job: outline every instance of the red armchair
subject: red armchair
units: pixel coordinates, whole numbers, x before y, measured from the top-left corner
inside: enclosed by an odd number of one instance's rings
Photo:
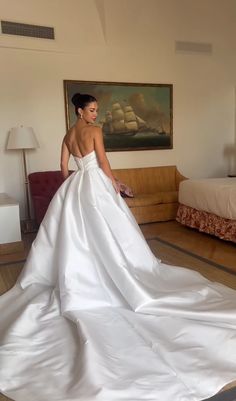
[[[29,174],[28,178],[29,180],[29,184],[32,202],[36,221],[37,225],[41,225],[40,224],[46,212],[50,202],[57,190],[63,182],[61,171],[46,171],[42,172],[36,172]]]

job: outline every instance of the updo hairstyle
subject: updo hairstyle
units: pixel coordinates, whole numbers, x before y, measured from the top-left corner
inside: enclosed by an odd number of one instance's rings
[[[78,108],[84,109],[88,104],[93,102],[97,102],[97,100],[94,96],[87,94],[83,94],[77,93],[73,95],[71,99],[72,102],[75,107],[75,114],[78,115]]]

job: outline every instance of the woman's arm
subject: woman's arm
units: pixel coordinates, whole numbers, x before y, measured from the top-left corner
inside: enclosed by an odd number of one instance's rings
[[[111,179],[113,186],[117,193],[119,193],[119,188],[112,173],[111,167],[109,162],[107,158],[104,146],[102,130],[98,127],[93,127],[94,133],[94,146],[96,154],[98,159],[99,165],[100,167],[107,176]]]
[[[62,174],[64,181],[67,177],[68,179],[69,174],[68,163],[69,163],[70,153],[65,142],[65,138],[64,138],[62,143],[61,152],[61,160],[60,165]]]

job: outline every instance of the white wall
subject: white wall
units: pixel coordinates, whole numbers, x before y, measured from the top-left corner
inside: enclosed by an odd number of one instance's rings
[[[6,192],[20,201],[22,217],[24,215],[23,202],[24,196],[20,155],[14,151],[5,151],[5,144],[8,130],[12,127],[21,124],[33,127],[40,143],[40,149],[28,152],[28,172],[59,169],[60,144],[65,131],[65,119],[63,85],[63,79],[102,81],[163,83],[173,83],[174,121],[173,149],[130,152],[113,152],[108,154],[112,168],[133,167],[176,164],[181,172],[188,177],[226,176],[229,168],[228,154],[235,143],[235,47],[236,27],[234,23],[236,12],[235,0],[52,0],[0,0],[1,19],[55,27],[56,40],[52,41],[4,35],[0,35],[0,108],[1,112],[0,127],[0,192]],[[213,53],[209,55],[199,54],[183,54],[175,52],[175,40],[213,43]]]

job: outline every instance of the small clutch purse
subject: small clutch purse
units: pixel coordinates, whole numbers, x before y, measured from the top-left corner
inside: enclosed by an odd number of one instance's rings
[[[133,198],[134,196],[134,195],[131,188],[125,184],[121,182],[116,178],[115,179],[117,184],[118,184],[120,191],[120,193],[122,197],[126,197]]]

